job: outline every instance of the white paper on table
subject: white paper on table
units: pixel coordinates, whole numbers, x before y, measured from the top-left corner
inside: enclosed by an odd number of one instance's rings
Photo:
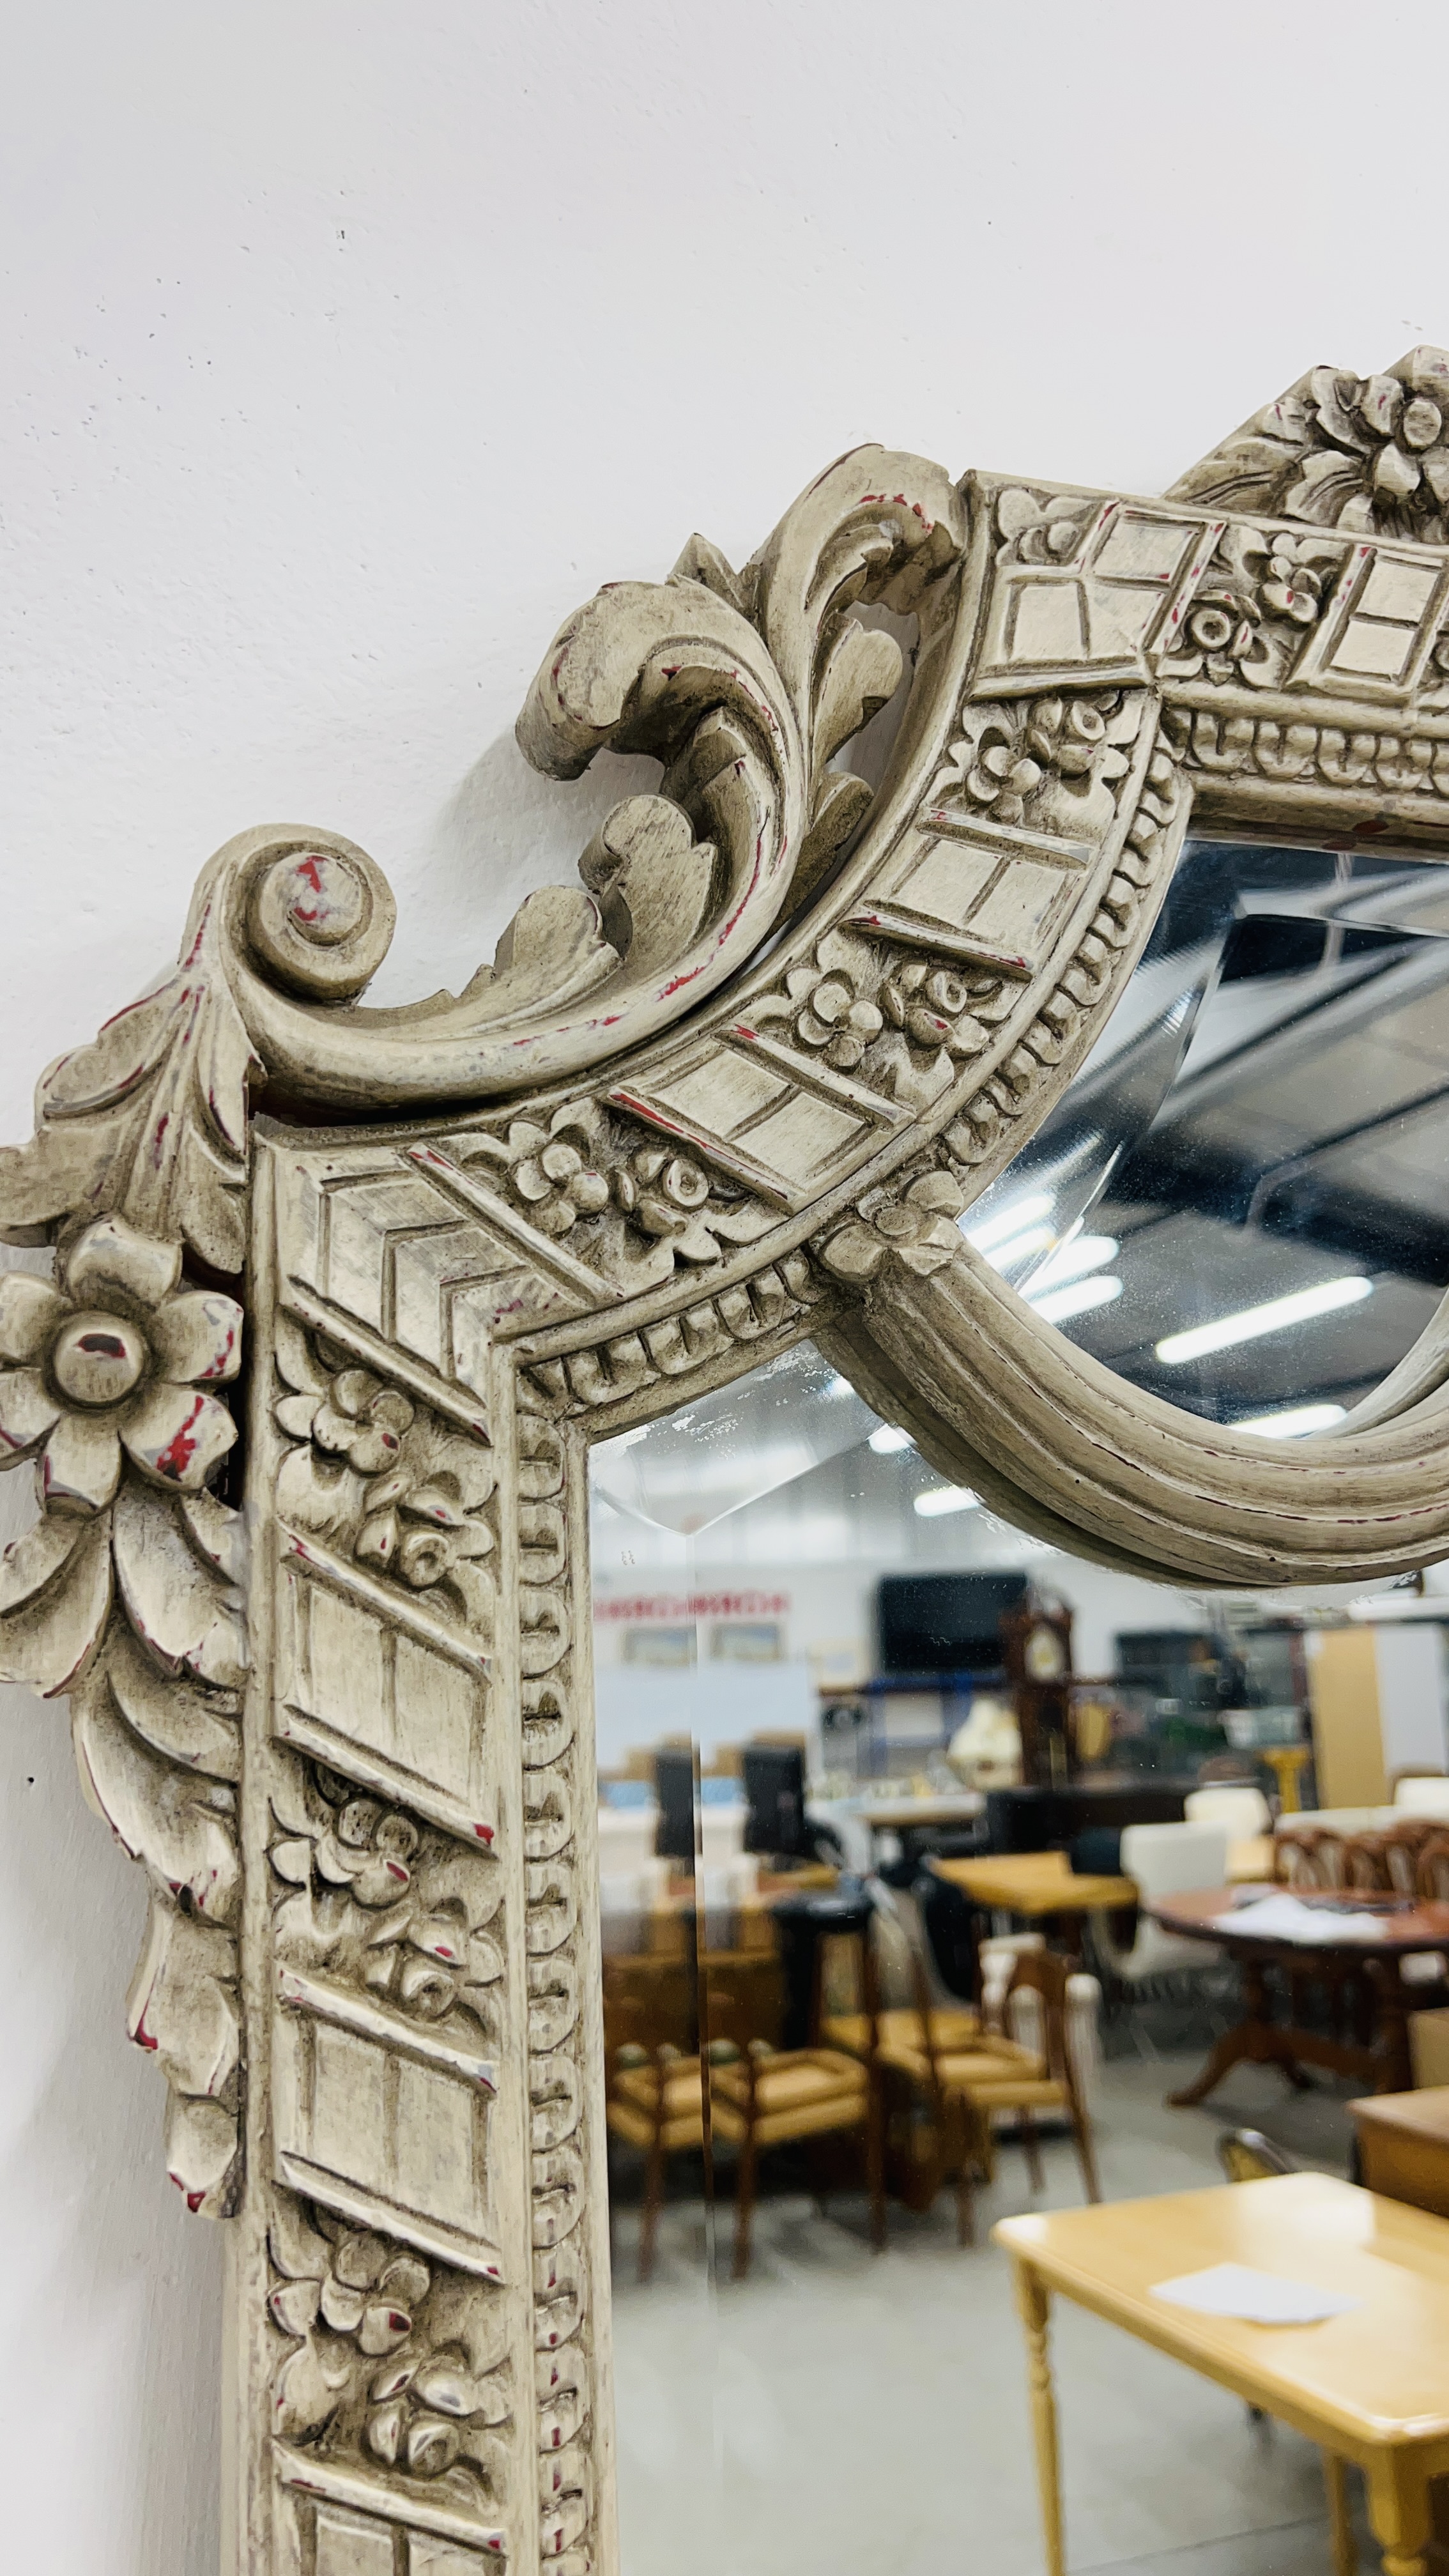
[[[1361,2300],[1239,2264],[1223,2263],[1153,2286],[1149,2294],[1172,2304],[1207,2314],[1266,2324],[1308,2324],[1353,2311],[1363,2304]]]
[[[1214,1919],[1212,1928],[1238,1935],[1291,1940],[1298,1943],[1337,1943],[1345,1940],[1382,1939],[1392,1927],[1392,1918],[1365,1911],[1346,1912],[1308,1906],[1286,1891],[1228,1911]]]

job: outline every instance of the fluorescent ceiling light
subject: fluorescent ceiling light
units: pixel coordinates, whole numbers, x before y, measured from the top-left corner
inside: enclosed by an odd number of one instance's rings
[[[1274,1413],[1235,1422],[1230,1427],[1269,1438],[1296,1438],[1328,1429],[1345,1418],[1346,1408],[1333,1402],[1290,1408]]]
[[[868,1446],[876,1454],[887,1455],[906,1450],[913,1446],[912,1436],[903,1429],[890,1425],[882,1425],[869,1437]]]
[[[1118,1276],[1088,1278],[1039,1294],[1033,1293],[1029,1299],[1034,1311],[1046,1321],[1057,1323],[1113,1302],[1121,1295],[1123,1283]]]
[[[1050,1247],[1055,1239],[1052,1228],[1045,1223],[1030,1228],[989,1249],[982,1247],[985,1259],[1000,1272],[1018,1264],[1027,1257]]]
[[[1345,1277],[1325,1282],[1203,1326],[1166,1338],[1155,1345],[1158,1360],[1174,1366],[1287,1328],[1295,1324],[1359,1302],[1371,1295],[1373,1283],[1364,1277]]]
[[[920,1517],[935,1517],[967,1511],[980,1507],[980,1498],[970,1489],[946,1486],[934,1488],[917,1496],[913,1507]]]
[[[1014,1235],[1050,1216],[1053,1200],[1051,1193],[1037,1193],[1024,1198],[977,1226],[963,1224],[962,1229],[976,1248],[985,1251],[1006,1241]]]
[[[1080,1234],[1060,1246],[1042,1266],[1025,1292],[1033,1300],[1039,1291],[1062,1285],[1104,1265],[1117,1257],[1120,1247],[1117,1239],[1106,1235]]]

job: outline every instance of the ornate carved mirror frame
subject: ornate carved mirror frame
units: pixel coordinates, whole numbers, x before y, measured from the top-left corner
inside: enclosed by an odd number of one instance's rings
[[[1045,1117],[1098,1034],[1145,943],[1190,819],[1273,835],[1449,842],[1449,357],[1421,349],[1381,378],[1317,370],[1156,501],[966,475],[867,446],[825,471],[741,573],[696,537],[667,581],[605,589],[554,638],[518,726],[529,759],[570,778],[603,746],[658,755],[661,791],[618,805],[580,860],[581,888],[534,893],[467,990],[399,1011],[360,1006],[394,920],[383,875],[352,843],[306,829],[247,832],[203,871],[174,977],[43,1077],[34,1142],[0,1157],[3,1234],[57,1255],[0,1283],[0,1445],[37,1465],[42,1514],[0,1567],[0,1670],[69,1701],[85,1793],[149,1876],[151,1925],[129,2021],[170,2085],[167,2161],[190,2209],[227,2222],[225,2568],[258,2576],[475,2576],[495,2558],[579,2575],[615,2564],[586,1539],[587,1447],[810,1337],[933,1462],[1024,1528],[1105,1563],[1202,1586],[1380,1579],[1449,1555],[1449,1328],[1442,1319],[1336,1434],[1267,1447],[1147,1397],[1059,1338],[969,1247],[955,1221]],[[836,756],[899,688],[905,707],[878,794]]]

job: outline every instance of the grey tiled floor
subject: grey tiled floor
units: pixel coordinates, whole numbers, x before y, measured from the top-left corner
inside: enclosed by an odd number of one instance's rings
[[[710,2280],[703,2206],[682,2201],[666,2211],[655,2280],[635,2285],[633,2214],[619,2213],[615,2309],[623,2574],[627,2576],[841,2576],[1040,2576],[1042,2564],[1020,2342],[1004,2259],[986,2243],[959,2251],[946,2199],[923,2221],[893,2208],[889,2251],[870,2256],[860,2205],[843,2200],[823,2220],[802,2195],[762,2206],[753,2274],[743,2285]],[[1083,2312],[1059,2302],[1054,2333],[1071,2576],[1327,2576],[1329,2561],[1320,2468],[1314,2447],[1284,2428],[1254,2429],[1236,2400]],[[1268,2126],[1306,2163],[1340,2164],[1349,2123],[1332,2093],[1289,2098],[1275,2074],[1247,2068],[1204,2111],[1167,2112],[1161,2101],[1184,2061],[1127,2058],[1103,2069],[1098,2131],[1105,2195],[1117,2199],[1220,2180],[1212,2143],[1223,2125]],[[980,2225],[1032,2204],[1019,2151],[1005,2146]],[[1069,2145],[1048,2143],[1046,2206],[1081,2197]]]

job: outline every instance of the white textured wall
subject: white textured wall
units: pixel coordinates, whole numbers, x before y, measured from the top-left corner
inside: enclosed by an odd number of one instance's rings
[[[0,154],[5,201],[0,757],[0,1135],[20,1136],[40,1067],[142,985],[172,948],[198,864],[241,825],[285,818],[335,826],[368,846],[392,874],[403,917],[385,988],[400,997],[467,974],[527,885],[565,870],[613,785],[543,790],[511,747],[511,717],[558,618],[607,577],[661,572],[696,524],[739,558],[838,449],[873,434],[938,457],[1153,489],[1315,359],[1379,366],[1449,324],[1432,184],[1441,158],[1443,15],[1425,0],[1378,11],[1264,5],[974,8],[957,0],[738,0],[726,11],[645,0],[360,0],[54,1],[7,15]],[[53,2576],[206,2576],[211,2567],[217,2247],[160,2178],[158,2082],[119,2037],[140,1892],[78,1804],[61,1713],[17,1702],[5,1716],[0,2246],[8,2290],[0,2385],[5,2564]]]

